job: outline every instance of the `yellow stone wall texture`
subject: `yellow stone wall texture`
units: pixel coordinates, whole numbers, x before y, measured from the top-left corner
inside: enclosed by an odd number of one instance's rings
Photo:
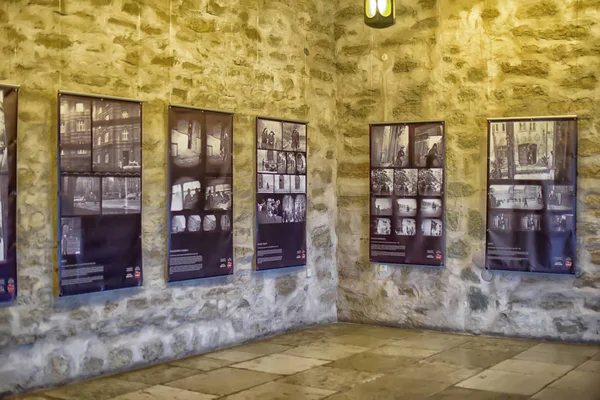
[[[330,322],[336,320],[335,187],[336,168],[334,3],[321,1],[203,0],[4,0],[0,2],[0,82],[21,84],[18,141],[18,240],[19,296],[16,304],[0,309],[0,397],[5,393],[47,386],[192,354],[307,325]],[[56,250],[52,225],[56,197],[57,95],[60,90],[143,99],[143,237],[144,287],[65,298],[52,297],[53,254]],[[235,112],[234,152],[235,270],[234,276],[167,285],[165,281],[167,195],[167,107],[170,102]],[[255,166],[255,115],[310,120],[308,139],[309,156],[308,265],[314,274],[309,278],[303,268],[261,273],[253,272]]]
[[[370,322],[471,332],[588,341],[600,341],[600,128],[600,3],[596,0],[403,0],[398,3],[397,24],[389,29],[373,30],[363,25],[361,3],[353,0],[339,0],[335,24],[338,109],[338,218],[337,222],[339,291],[338,296],[338,319],[345,321]],[[540,116],[574,114],[579,115],[578,272],[576,277],[497,272],[493,281],[486,283],[480,277],[485,228],[486,142],[486,118],[493,117]],[[368,240],[369,153],[368,122],[443,119],[447,122],[446,268],[390,267],[385,273],[369,263]]]

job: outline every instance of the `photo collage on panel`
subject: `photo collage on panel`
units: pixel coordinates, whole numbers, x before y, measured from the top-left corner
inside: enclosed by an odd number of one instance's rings
[[[61,94],[59,98],[59,159],[60,175],[59,179],[60,249],[59,289],[60,295],[66,295],[141,285],[142,279],[141,248],[142,159],[141,148],[141,102]]]
[[[17,294],[16,234],[16,158],[17,128],[18,88],[0,85],[0,303],[15,301]]]
[[[232,274],[233,270],[233,183],[232,179],[233,159],[233,118],[232,114],[175,106],[169,106],[169,128],[170,146],[169,169],[170,202],[169,219],[169,260],[167,273],[169,281],[177,281]]]
[[[511,119],[507,120],[497,119],[488,121],[489,146],[487,220],[487,266],[492,269],[498,269],[569,274],[574,272],[575,242],[576,171],[577,122],[575,118],[558,118]]]
[[[370,215],[370,248],[371,262],[406,263],[424,265],[443,265],[443,241],[444,229],[443,225],[444,149],[444,122],[425,122],[421,123],[399,123],[371,126]]]
[[[269,269],[306,264],[306,237],[305,233],[307,198],[307,127],[305,123],[257,118],[257,175],[256,179],[257,191],[257,215],[258,245],[257,269]]]

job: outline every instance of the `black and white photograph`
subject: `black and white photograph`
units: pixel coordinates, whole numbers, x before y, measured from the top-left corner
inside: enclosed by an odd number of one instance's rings
[[[391,219],[389,218],[375,218],[374,223],[374,232],[372,232],[376,235],[390,235],[391,233]]]
[[[4,109],[4,92],[0,87],[0,172],[8,172],[8,140],[6,120]]]
[[[283,223],[283,209],[282,200],[273,196],[259,196],[257,200],[257,218],[259,224],[266,224]],[[284,197],[289,198],[287,206],[289,212],[293,210],[293,206],[291,202],[291,196],[286,196]]]
[[[405,167],[409,166],[409,130],[408,125],[381,125],[372,127],[371,138],[371,167]]]
[[[181,178],[172,186],[171,205],[171,211],[180,211],[184,209],[188,210],[197,209],[202,196],[201,191],[201,185],[200,181],[195,180],[192,178]]]
[[[306,193],[306,176],[304,175],[292,175],[294,176],[290,176],[290,181],[291,193]]]
[[[60,101],[60,167],[62,172],[90,172],[92,167],[92,100],[78,98],[67,96],[61,96]],[[6,140],[4,140],[4,146],[6,149]]]
[[[274,175],[268,174],[258,174],[257,177],[257,183],[258,193],[273,193],[274,191]]]
[[[200,215],[189,215],[187,219],[187,231],[190,232],[198,232],[202,231],[202,220]]]
[[[297,173],[296,164],[296,153],[290,152],[286,153],[287,155],[287,173],[290,174],[295,174]]]
[[[278,156],[279,152],[272,150],[257,150],[257,169],[259,173],[277,173],[280,166],[280,157]]]
[[[61,255],[76,255],[81,254],[82,237],[81,218],[73,217],[69,218],[61,218]]]
[[[183,209],[183,189],[181,184],[174,184],[176,185],[172,185],[171,200],[171,211],[182,211]]]
[[[278,152],[277,155],[277,173],[282,174],[286,174],[287,172],[287,158],[288,158],[285,152]]]
[[[62,176],[60,207],[62,216],[73,216],[97,214],[101,214],[101,204],[102,198],[101,194],[100,181],[101,178],[97,177],[71,176]]]
[[[296,170],[298,174],[306,174],[306,157],[304,153],[297,153],[296,156]]]
[[[200,165],[202,160],[202,122],[198,119],[194,119],[190,116],[186,116],[185,118],[181,118],[176,121],[176,126],[171,129],[171,156],[174,164],[180,167],[196,167]]]
[[[534,214],[529,214],[520,217],[520,231],[541,231],[541,216]]]
[[[186,231],[186,217],[183,215],[174,215],[176,216],[172,216],[171,225],[171,232],[172,234],[176,234],[181,233]]]
[[[6,247],[7,243],[5,239],[6,233],[5,235],[4,217],[3,215],[5,211],[3,208],[4,204],[0,201],[0,254],[0,262],[6,262],[7,257],[6,252]]]
[[[576,202],[575,193],[575,189],[573,185],[553,185],[548,187],[548,209],[551,210],[563,210],[561,211],[572,210],[574,207]]]
[[[420,169],[418,173],[418,189],[419,195],[424,196],[439,196],[442,194],[443,176],[443,169],[439,168],[435,168],[433,169]]]
[[[207,183],[206,191],[205,210],[231,210],[232,204],[232,187],[230,178],[215,178],[217,179],[208,180]]]
[[[418,167],[435,168],[440,168],[444,166],[444,161],[443,125],[438,123],[416,127],[414,133],[414,165]]]
[[[395,200],[396,212],[396,216],[407,217],[412,217],[416,216],[417,212],[417,200],[409,198],[400,198]]]
[[[569,232],[573,231],[574,227],[574,214],[559,214],[557,215],[552,215],[550,222],[550,227],[553,232]]]
[[[104,177],[102,180],[102,214],[139,214],[141,211],[141,179],[129,177]]]
[[[394,194],[398,196],[417,196],[418,169],[395,169],[394,172]]]
[[[423,236],[429,236],[438,237],[442,236],[443,229],[442,228],[442,223],[441,219],[424,219],[421,223],[421,232]]]
[[[258,118],[257,121],[257,149],[264,149],[283,150],[282,139],[282,122]]]
[[[490,185],[488,192],[490,209],[509,209],[532,210],[539,210],[543,209],[544,205],[542,194],[542,187],[537,185]]]
[[[442,199],[422,199],[420,205],[420,215],[424,217],[431,218],[437,218],[441,217],[442,213]]]
[[[394,171],[393,169],[371,169],[371,193],[374,195],[392,195],[393,191],[394,183],[393,181]]]
[[[275,175],[275,193],[290,193],[290,175]]]
[[[224,231],[230,231],[231,229],[231,219],[229,215],[226,214],[221,216],[220,221],[221,230]]]
[[[505,213],[499,213],[493,215],[490,219],[491,224],[490,229],[498,231],[512,231],[512,215]]]
[[[396,235],[403,236],[416,236],[416,223],[415,219],[409,218],[397,218],[397,222],[395,230]]]
[[[290,151],[295,151],[306,152],[306,124],[299,123],[283,122],[283,150]]]
[[[233,140],[232,136],[233,118],[231,115],[218,113],[205,113],[206,129],[206,159],[207,163],[206,168],[209,173],[214,173],[227,174],[231,172]]]
[[[141,105],[135,102],[115,101],[109,101],[94,99],[92,107],[93,130],[92,135],[92,150],[93,172],[119,172],[141,174]]]
[[[306,220],[306,196],[302,194],[295,196],[294,201],[294,214],[290,217],[286,218],[286,222],[296,222],[294,223],[303,222]]]
[[[211,215],[206,215],[203,220],[203,230],[206,232],[211,232],[216,230],[217,226],[217,220],[215,215],[209,214]]]
[[[392,197],[381,197],[377,198],[371,198],[371,215],[376,216],[391,216],[393,212],[392,203]]]
[[[554,158],[557,151],[563,151],[555,147],[556,121],[544,120],[530,120],[523,121],[490,122],[489,126],[490,132],[489,171],[491,179],[543,180],[554,180],[557,167]]]

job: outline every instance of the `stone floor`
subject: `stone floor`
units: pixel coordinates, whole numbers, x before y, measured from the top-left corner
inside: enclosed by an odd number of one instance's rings
[[[600,347],[497,338],[462,336],[458,335],[349,324],[333,324],[294,332],[220,351],[100,379],[71,385],[20,398],[30,400],[71,399],[100,400],[200,400],[217,399],[244,400],[307,399],[354,400],[361,399],[504,400],[532,399],[547,400],[583,400],[600,399]]]

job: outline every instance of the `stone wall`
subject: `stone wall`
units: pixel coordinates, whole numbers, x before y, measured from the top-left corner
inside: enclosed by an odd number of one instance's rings
[[[600,74],[600,3],[596,0],[402,0],[398,5],[396,26],[374,31],[363,24],[361,3],[353,0],[340,0],[335,25],[339,128],[338,133],[338,271],[339,275],[338,318],[344,321],[370,322],[468,332],[600,342],[600,152]],[[480,279],[485,228],[486,141],[486,118],[494,117],[561,115],[575,114],[579,115],[578,272],[576,277],[500,272],[488,283]],[[369,263],[368,240],[369,153],[368,122],[380,121],[425,120],[444,119],[447,123],[446,268],[434,268],[389,266],[385,272]]]
[[[18,142],[18,234],[19,298],[15,304],[0,309],[0,394],[47,386],[192,354],[299,327],[336,320],[335,187],[336,159],[333,3],[313,0],[281,1],[237,0],[7,0],[0,2],[0,82],[21,84]],[[56,250],[52,225],[56,206],[57,91],[62,90],[143,99],[143,231],[144,287],[65,298],[52,297],[53,254]],[[234,153],[234,221],[235,269],[234,276],[167,285],[165,281],[167,193],[166,158],[166,117],[169,102],[235,112]],[[254,240],[254,129],[256,114],[310,121],[308,142],[309,152],[308,267],[314,272],[309,279],[304,268],[262,273],[253,272]]]

